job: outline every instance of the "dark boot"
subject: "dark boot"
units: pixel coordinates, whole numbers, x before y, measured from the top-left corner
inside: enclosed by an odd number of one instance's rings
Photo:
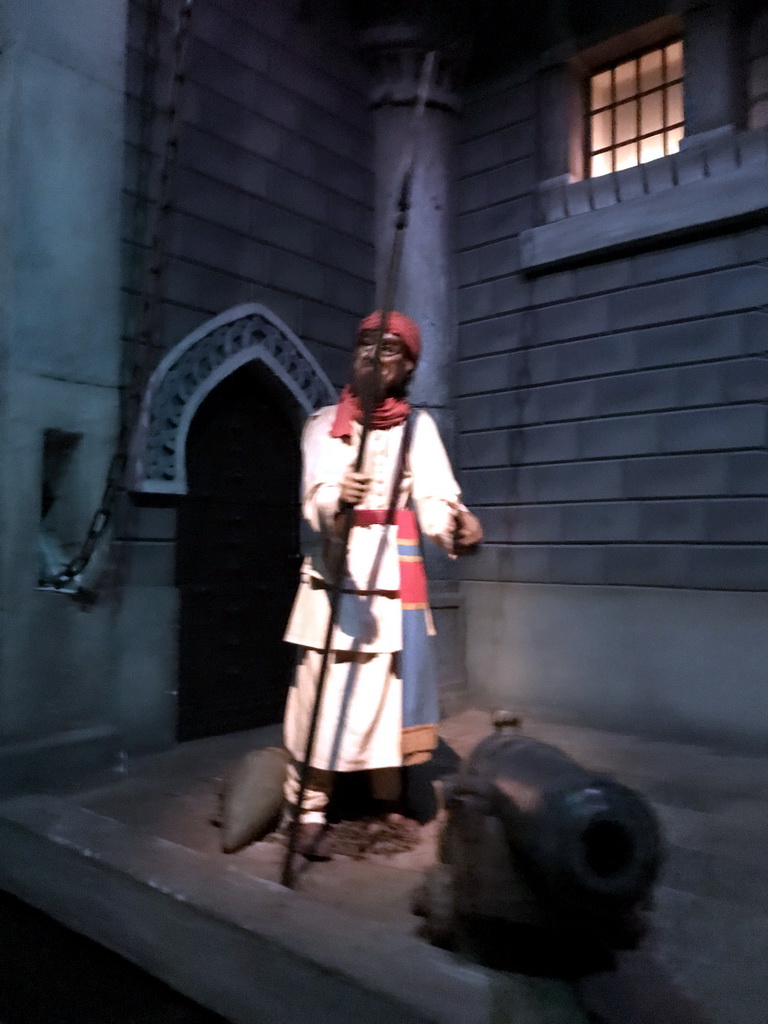
[[[329,849],[329,838],[327,825],[323,823],[302,823],[298,825],[295,846],[296,852],[311,861],[325,861],[330,860],[332,855]]]

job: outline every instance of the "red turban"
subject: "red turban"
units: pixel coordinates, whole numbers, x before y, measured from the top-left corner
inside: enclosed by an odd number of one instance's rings
[[[387,314],[386,327],[388,331],[400,337],[413,361],[418,361],[421,345],[420,330],[416,323],[406,316],[396,311]],[[377,330],[380,326],[382,317],[382,311],[375,311],[363,319],[357,327],[357,338],[365,331]]]

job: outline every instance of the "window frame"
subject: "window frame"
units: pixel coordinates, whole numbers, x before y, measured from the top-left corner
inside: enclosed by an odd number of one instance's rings
[[[612,35],[584,48],[576,37],[539,55],[536,76],[537,159],[539,168],[535,224],[519,233],[521,268],[530,275],[651,247],[667,241],[720,230],[719,225],[760,222],[768,212],[768,128],[744,130],[743,55],[740,21],[730,4],[694,6]],[[683,94],[685,131],[679,152],[595,177],[586,174],[583,82],[600,68],[611,66],[645,49],[652,50],[673,37],[682,39],[684,50]]]
[[[631,61],[638,61],[644,56],[657,50],[663,52],[670,45],[680,42],[682,49],[682,72],[680,77],[644,93],[638,92],[627,98],[636,100],[643,95],[658,91],[662,93],[662,133],[665,137],[664,146],[666,151],[666,133],[676,127],[682,127],[685,138],[685,110],[683,101],[683,121],[672,125],[666,125],[667,107],[667,86],[680,83],[683,98],[685,94],[685,40],[682,33],[676,33],[666,38],[628,52],[590,68],[581,78],[583,161],[583,178],[600,177],[591,173],[592,158],[597,155],[592,148],[592,116],[601,110],[610,110],[612,115],[612,139],[615,138],[615,110],[619,104],[612,98],[610,105],[593,110],[591,103],[591,83],[593,78],[607,71],[614,71],[618,66]],[[603,173],[617,173],[615,154],[620,144],[612,143],[611,147],[604,147],[599,153],[609,153],[611,157],[611,170]],[[633,143],[638,147],[644,136],[640,130],[641,105],[637,104],[637,135],[621,145]],[[637,163],[629,166],[638,166],[643,163],[649,163],[638,158]],[[671,155],[665,151],[663,157]],[[647,137],[659,132],[648,133]]]

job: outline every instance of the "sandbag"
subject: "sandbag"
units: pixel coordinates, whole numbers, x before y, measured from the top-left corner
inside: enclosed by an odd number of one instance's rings
[[[291,757],[284,748],[270,747],[250,752],[238,762],[226,783],[222,793],[220,822],[222,851],[232,853],[268,834],[277,824],[283,801],[283,785],[286,769]]]

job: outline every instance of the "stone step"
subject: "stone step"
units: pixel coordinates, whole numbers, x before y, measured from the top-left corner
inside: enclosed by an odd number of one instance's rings
[[[751,865],[755,869],[764,868],[768,879],[768,862],[766,858],[768,847],[768,819],[765,806],[749,801],[732,806],[729,811],[717,814],[653,803],[654,808],[659,818],[666,842],[672,846],[717,857],[731,859],[737,864]]]
[[[21,798],[0,804],[0,887],[143,968],[186,996],[237,1024],[263,1020],[275,1024],[302,1024],[319,1020],[342,1024],[547,1024],[588,1024],[571,987],[554,979],[538,979],[492,971],[467,963],[412,936],[250,874],[233,861],[200,853],[48,794]]]
[[[762,900],[763,909],[749,908],[748,881],[739,900],[702,896],[664,884],[658,887],[656,894],[655,928],[648,947],[679,987],[705,1009],[715,1024],[765,1024],[768,1004],[768,913]],[[734,878],[734,889],[739,882]]]

